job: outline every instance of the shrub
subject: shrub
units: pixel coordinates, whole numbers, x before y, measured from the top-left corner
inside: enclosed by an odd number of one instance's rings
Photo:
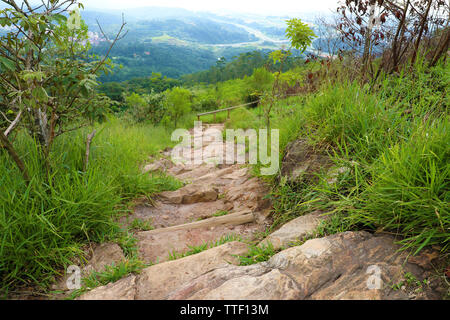
[[[167,112],[173,122],[175,127],[176,127],[179,120],[184,116],[191,111],[191,92],[186,89],[178,87],[173,88],[173,89],[166,91],[166,102]]]

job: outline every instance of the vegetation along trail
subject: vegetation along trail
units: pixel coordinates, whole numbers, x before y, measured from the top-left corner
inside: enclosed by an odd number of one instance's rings
[[[337,1],[334,17],[324,17],[313,23],[308,18],[256,17],[237,14],[226,16],[166,9],[139,9],[134,16],[112,15],[101,28],[96,17],[109,16],[86,9],[77,1],[42,1],[42,5],[26,1],[0,0],[0,299],[106,300],[429,300],[450,299],[449,112],[450,5],[445,1]],[[280,42],[266,40],[285,39],[288,46],[272,51]],[[249,41],[258,46],[234,48]],[[270,131],[270,143],[261,139]],[[227,138],[234,131],[236,142]]]
[[[427,271],[419,266],[424,261],[419,259],[408,261],[407,254],[399,252],[392,236],[373,236],[366,232],[345,232],[323,237],[318,231],[323,224],[333,218],[319,210],[294,219],[270,234],[264,231],[272,225],[271,204],[267,198],[268,188],[260,178],[252,176],[248,167],[237,165],[216,165],[214,156],[226,149],[222,142],[214,142],[215,137],[207,129],[224,130],[222,123],[204,126],[203,146],[197,149],[187,146],[192,160],[199,153],[213,150],[210,164],[176,165],[169,159],[172,150],[165,151],[162,158],[144,167],[144,172],[164,171],[187,184],[179,190],[160,193],[153,204],[145,203],[136,206],[134,212],[124,223],[138,220],[142,223],[151,222],[155,229],[136,233],[139,259],[150,265],[137,273],[131,274],[114,283],[99,287],[80,296],[81,300],[124,299],[182,299],[231,299],[332,299],[337,297],[343,299],[433,299],[440,295],[417,280]],[[300,168],[309,172],[319,165],[328,166],[327,159],[321,161],[308,150],[303,141],[299,140],[289,146],[283,165],[285,175],[293,178]],[[93,258],[102,257],[120,257],[124,255],[104,255],[109,245],[99,247]],[[405,272],[409,275],[410,283],[401,290],[397,289]],[[103,265],[108,262],[97,259],[97,265]],[[331,180],[335,168],[330,169]],[[389,284],[383,283],[383,279],[388,279]],[[193,139],[202,138],[192,134]]]

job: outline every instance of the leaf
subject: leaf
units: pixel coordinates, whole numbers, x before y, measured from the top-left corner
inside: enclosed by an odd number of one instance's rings
[[[0,63],[7,69],[11,71],[14,71],[16,69],[16,65],[15,62],[14,62],[9,59],[4,57],[0,57]]]
[[[52,19],[59,23],[60,24],[61,24],[67,21],[67,17],[61,14],[54,14],[56,15],[52,15]]]
[[[49,98],[47,93],[45,89],[41,87],[36,87],[38,88],[33,89],[32,94],[36,99],[44,102],[44,103],[48,102]]]

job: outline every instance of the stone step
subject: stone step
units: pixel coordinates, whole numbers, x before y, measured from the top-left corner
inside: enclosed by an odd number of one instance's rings
[[[225,216],[218,217],[214,217],[204,220],[181,225],[174,226],[166,228],[152,230],[150,231],[146,231],[145,234],[150,235],[154,235],[158,234],[183,230],[188,230],[204,228],[213,228],[221,226],[234,225],[234,226],[255,222],[255,214],[250,211],[243,211],[229,214]]]
[[[229,225],[207,228],[200,228],[171,231],[166,229],[160,229],[161,232],[154,234],[150,232],[140,232],[136,234],[139,259],[147,263],[161,263],[169,260],[171,256],[178,256],[187,252],[192,248],[206,245],[213,247],[226,237],[233,237],[228,239],[232,240],[236,237],[245,240],[253,240],[254,233],[264,231],[256,224],[242,224],[237,226]]]
[[[420,283],[432,274],[416,262],[395,243],[396,239],[390,236],[378,236],[363,232],[347,232],[311,240],[300,246],[293,247],[280,252],[265,262],[249,266],[238,266],[237,256],[245,255],[248,251],[248,247],[245,243],[233,242],[184,258],[155,265],[145,269],[139,275],[132,275],[115,283],[95,289],[79,298],[83,300],[122,299],[171,300],[354,300],[378,300],[439,299],[440,295],[433,285],[421,285],[421,290],[409,290],[406,285],[399,289],[394,289],[394,284],[405,282],[405,274],[409,273]]]
[[[140,275],[132,275],[109,285],[97,288],[79,297],[80,300],[161,300],[166,298],[171,292],[186,283],[194,279],[219,267],[223,267],[231,263],[237,264],[236,255],[244,255],[248,249],[247,245],[239,242],[232,242],[200,253],[194,256],[190,256],[177,260],[167,262],[152,266],[146,269]]]
[[[128,217],[128,221],[133,221],[135,218],[143,221],[149,221],[153,227],[157,229],[190,223],[200,220],[206,219],[221,211],[231,212],[234,208],[233,203],[229,202],[224,199],[220,199],[213,202],[204,202],[182,205],[184,204],[168,204],[160,201],[156,201],[155,205],[151,207],[143,205],[136,206],[132,215]]]
[[[258,245],[261,246],[267,246],[270,242],[276,250],[283,247],[287,247],[292,244],[314,233],[317,228],[321,222],[327,218],[323,213],[318,211],[304,216],[301,216],[283,225],[280,229],[276,231],[271,234]]]

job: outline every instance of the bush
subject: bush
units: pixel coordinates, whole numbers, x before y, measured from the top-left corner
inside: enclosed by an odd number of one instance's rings
[[[203,94],[199,96],[195,99],[195,103],[193,105],[193,111],[200,112],[210,111],[218,109],[219,107],[216,97],[211,94],[207,93],[208,94]]]
[[[166,91],[166,98],[165,102],[168,114],[173,122],[175,127],[176,127],[179,120],[184,116],[191,111],[191,92],[186,89],[178,87],[173,88],[173,89]]]
[[[132,94],[124,98],[127,105],[127,114],[133,122],[138,123],[146,122],[147,121],[153,124],[159,124],[166,112],[164,104],[164,94],[157,94],[153,93],[148,95],[140,95],[136,93],[132,93]]]

